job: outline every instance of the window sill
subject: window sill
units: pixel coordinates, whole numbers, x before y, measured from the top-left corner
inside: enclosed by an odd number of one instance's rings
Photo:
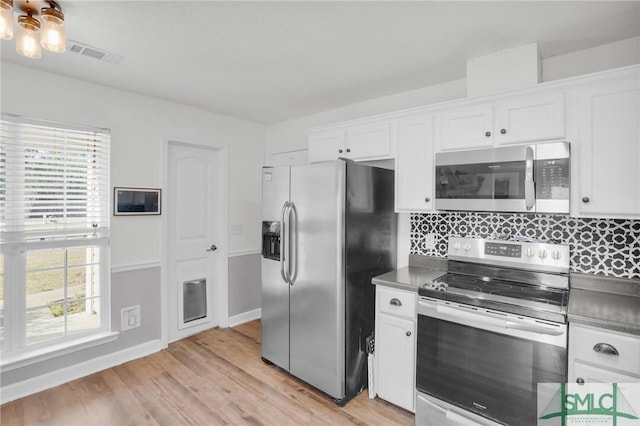
[[[40,348],[17,354],[3,354],[0,358],[0,370],[4,372],[20,368],[57,357],[71,353],[117,340],[119,332],[106,331],[101,333],[91,335],[54,345]]]

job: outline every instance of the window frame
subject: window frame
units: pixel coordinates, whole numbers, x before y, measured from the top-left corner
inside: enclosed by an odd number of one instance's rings
[[[88,188],[83,199],[87,220],[91,219],[89,210],[93,208],[94,195],[104,200],[98,209],[98,226],[82,228],[64,216],[65,221],[60,229],[28,230],[29,218],[25,215],[21,219],[27,228],[23,229],[13,221],[8,228],[0,228],[0,259],[3,263],[3,331],[0,364],[5,371],[115,339],[118,333],[111,330],[110,241],[110,132],[105,129],[36,119],[1,113],[2,122],[15,127],[6,132],[15,131],[22,124],[34,124],[48,129],[51,133],[71,131],[99,135],[101,146],[95,157],[99,162],[99,188],[92,193]],[[50,249],[70,249],[98,247],[100,251],[98,278],[99,327],[68,333],[68,315],[64,316],[63,335],[38,342],[27,343],[27,253]],[[24,191],[14,199],[8,200],[7,193],[17,194],[11,184],[25,179],[26,173],[10,178],[10,170],[24,170],[27,162],[18,154],[18,161],[11,162],[11,144],[19,144],[21,135],[11,141],[12,134],[0,142],[4,145],[4,163],[0,165],[0,182],[5,184],[0,189],[5,189],[1,202],[4,207],[14,202],[12,212],[21,210],[20,204],[29,198]],[[67,293],[69,260],[65,257],[62,267],[54,267],[64,271],[64,304],[72,300]],[[65,167],[60,167],[61,173],[57,174],[67,180],[68,175]],[[64,204],[70,200],[65,191],[64,195],[58,197]],[[88,175],[96,172],[88,166],[82,172]],[[66,153],[58,153],[58,158],[66,158]],[[19,283],[15,286],[4,285],[10,282]],[[35,149],[27,143],[25,149]],[[87,137],[87,150],[91,140]],[[67,164],[65,159],[59,164]],[[8,224],[6,219],[2,224]]]

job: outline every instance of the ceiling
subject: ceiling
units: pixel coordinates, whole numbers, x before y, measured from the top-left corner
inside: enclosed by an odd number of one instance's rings
[[[124,57],[117,65],[72,53],[58,54],[44,52],[41,60],[31,60],[15,54],[15,41],[2,41],[2,60],[70,77],[156,97],[262,123],[272,123],[394,93],[415,89],[465,77],[467,59],[537,41],[542,59],[640,35],[640,2],[581,1],[489,1],[456,2],[452,1],[280,1],[154,1],[59,0],[65,14],[68,38]]]

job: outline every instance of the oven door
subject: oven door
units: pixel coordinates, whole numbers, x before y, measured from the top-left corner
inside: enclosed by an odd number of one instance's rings
[[[455,406],[500,423],[512,425],[535,425],[537,421],[537,383],[566,383],[566,348],[567,340],[566,325],[524,318],[509,314],[429,298],[421,297],[418,306],[418,320],[416,384],[418,391]]]

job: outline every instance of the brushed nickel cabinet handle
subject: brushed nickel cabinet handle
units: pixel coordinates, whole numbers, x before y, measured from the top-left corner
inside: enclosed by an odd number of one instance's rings
[[[617,349],[613,346],[609,344],[605,343],[598,343],[592,348],[595,352],[607,355],[615,356],[619,356],[619,353]]]
[[[390,301],[390,305],[395,306],[402,306],[402,302],[400,300],[396,298],[392,298]]]

